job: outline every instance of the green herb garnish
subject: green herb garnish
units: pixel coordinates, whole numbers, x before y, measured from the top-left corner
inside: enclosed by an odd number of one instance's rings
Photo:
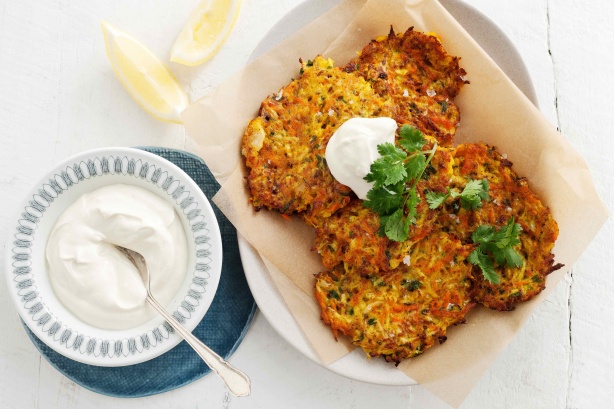
[[[402,280],[402,284],[405,285],[408,291],[412,292],[422,287],[422,283],[418,280],[414,279],[407,281],[406,280]]]
[[[308,60],[306,64],[304,65],[307,67],[311,67],[313,66],[313,62],[312,60]],[[304,74],[304,69],[305,68],[301,67],[300,72],[301,75]],[[328,67],[331,68],[333,67]]]
[[[519,267],[523,266],[523,260],[519,253],[512,247],[520,243],[518,237],[523,228],[511,217],[508,221],[506,225],[497,230],[494,227],[485,225],[480,226],[473,232],[472,237],[473,242],[479,246],[469,255],[467,260],[473,264],[479,266],[485,279],[494,284],[500,284],[500,276],[494,269],[495,264],[500,266]]]
[[[378,152],[382,156],[371,164],[370,173],[365,176],[364,180],[375,183],[367,195],[367,199],[363,202],[364,206],[378,213],[380,220],[379,234],[385,236],[394,241],[406,241],[409,236],[409,226],[416,220],[416,208],[420,200],[417,191],[416,186],[437,149],[436,142],[432,149],[423,151],[423,146],[427,143],[421,131],[407,125],[400,127],[398,146],[388,143],[378,145]]]
[[[429,192],[425,195],[430,209],[435,209],[441,205],[450,197],[454,199],[459,198],[462,207],[467,210],[474,210],[482,206],[482,200],[489,200],[489,184],[487,179],[483,179],[479,180],[470,180],[466,185],[462,192],[459,193],[457,190],[448,188],[447,193]]]
[[[328,297],[329,299],[333,298],[339,300],[340,300],[340,296],[338,292],[334,290],[330,290],[328,293]]]

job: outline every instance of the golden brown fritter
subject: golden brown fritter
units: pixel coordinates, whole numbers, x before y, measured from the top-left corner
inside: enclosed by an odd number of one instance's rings
[[[344,69],[348,72],[353,72],[369,80],[378,94],[393,99],[397,108],[394,118],[400,123],[406,123],[414,125],[425,133],[436,137],[442,146],[450,146],[460,118],[458,107],[452,102],[466,81],[463,77],[467,74],[459,65],[459,58],[448,54],[443,48],[439,39],[435,36],[416,31],[412,27],[402,34],[395,34],[392,28],[387,36],[382,36],[370,42],[355,59],[348,63]]]
[[[379,277],[367,278],[338,269],[328,273],[321,273],[316,276],[315,293],[321,309],[321,318],[332,330],[335,336],[341,333],[351,338],[352,343],[360,347],[370,356],[384,356],[387,361],[398,363],[403,359],[418,355],[438,341],[446,341],[446,330],[451,325],[463,322],[466,314],[474,305],[470,296],[470,267],[465,260],[473,247],[464,245],[452,235],[439,232],[431,235],[418,242],[411,250],[406,261],[388,273]]]
[[[434,156],[424,177],[418,184],[418,194],[422,199],[418,204],[416,221],[410,228],[410,238],[404,242],[396,242],[378,234],[380,223],[380,218],[375,212],[364,207],[361,200],[355,198],[346,206],[330,217],[315,219],[316,234],[315,248],[322,257],[323,265],[330,270],[345,262],[345,269],[364,276],[379,275],[397,267],[402,261],[414,243],[431,233],[435,228],[433,221],[438,214],[435,210],[430,210],[424,196],[426,190],[445,192],[452,174],[452,161],[451,150],[444,148],[439,148]],[[424,149],[430,149],[431,145],[426,145]]]
[[[361,77],[346,73],[333,65],[332,60],[316,57],[314,61],[303,64],[303,75],[286,86],[276,95],[269,97],[262,103],[258,117],[250,122],[243,139],[242,150],[249,172],[247,183],[252,195],[252,203],[258,209],[264,207],[276,210],[283,214],[306,212],[308,218],[314,215],[328,216],[348,203],[351,190],[334,179],[325,162],[325,149],[328,141],[339,125],[353,117],[367,117],[390,116],[390,111],[383,99],[374,93],[370,85]]]
[[[471,243],[471,235],[479,225],[502,227],[511,217],[523,227],[519,237],[521,243],[516,248],[524,262],[521,268],[503,267],[495,267],[501,278],[501,284],[493,284],[484,280],[479,268],[475,267],[474,275],[476,281],[474,294],[475,300],[493,309],[502,310],[511,310],[514,303],[531,299],[545,288],[545,277],[561,265],[553,266],[554,257],[551,251],[558,234],[558,227],[549,210],[529,188],[526,178],[518,176],[511,168],[512,163],[490,146],[482,144],[465,144],[457,147],[453,152],[454,161],[452,186],[462,190],[469,179],[488,179],[490,200],[483,202],[482,207],[476,210],[464,210],[457,201],[449,199],[441,211],[438,221],[440,228],[455,234],[465,243]]]
[[[439,38],[434,35],[416,31],[411,27],[404,33],[396,35],[392,28],[387,36],[380,36],[363,48],[358,57],[346,65],[345,70],[349,72],[356,72],[374,83],[374,89],[381,94],[402,94],[404,90],[413,90],[422,95],[432,94],[451,99],[456,97],[465,83],[466,72],[459,64],[459,58],[448,54],[444,49]]]

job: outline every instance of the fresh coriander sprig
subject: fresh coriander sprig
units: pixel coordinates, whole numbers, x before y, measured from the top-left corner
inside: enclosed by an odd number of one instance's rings
[[[489,184],[487,179],[483,179],[479,180],[470,180],[466,185],[462,192],[459,193],[457,190],[448,188],[447,192],[443,193],[433,192],[429,192],[425,195],[430,209],[435,209],[441,205],[450,197],[454,199],[459,198],[462,207],[467,210],[475,210],[482,206],[482,200],[489,200]]]
[[[370,173],[365,176],[364,180],[375,183],[367,195],[367,199],[363,202],[364,206],[378,213],[380,220],[379,234],[385,236],[394,241],[405,241],[409,236],[409,226],[414,223],[417,215],[416,209],[420,199],[417,192],[416,186],[435,153],[437,148],[437,143],[429,150],[422,150],[426,142],[423,134],[419,130],[404,124],[399,131],[398,146],[388,143],[378,145],[378,152],[382,156],[371,164]]]
[[[472,233],[472,241],[479,246],[469,255],[467,260],[473,264],[479,266],[485,279],[494,284],[500,284],[500,276],[494,269],[495,265],[514,267],[521,267],[523,264],[523,259],[517,251],[512,247],[520,243],[518,237],[523,228],[511,217],[506,224],[506,225],[497,230],[493,226],[481,225]]]

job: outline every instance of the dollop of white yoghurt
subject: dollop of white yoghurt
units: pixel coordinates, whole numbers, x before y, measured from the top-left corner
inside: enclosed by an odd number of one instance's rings
[[[374,183],[365,181],[364,177],[369,173],[371,164],[381,156],[376,149],[378,145],[388,142],[394,144],[397,127],[396,121],[389,117],[366,118],[359,117],[349,119],[338,128],[329,141],[325,153],[326,162],[333,176],[336,180],[352,189],[360,199],[366,199],[367,193],[372,187]]]
[[[146,290],[136,267],[115,248],[115,244],[138,251],[144,256],[149,268],[152,293],[162,305],[168,304],[180,288],[187,274],[188,250],[186,235],[183,226],[172,205],[156,194],[137,186],[116,184],[103,187],[81,196],[63,212],[57,221],[49,237],[46,248],[46,258],[49,265],[49,279],[58,299],[76,316],[90,325],[109,330],[121,330],[136,327],[148,321],[156,315],[155,310],[146,303]]]

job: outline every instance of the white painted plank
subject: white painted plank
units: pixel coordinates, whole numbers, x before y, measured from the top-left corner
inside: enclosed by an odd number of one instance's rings
[[[568,384],[567,375],[570,350],[569,339],[569,313],[568,302],[570,278],[560,283],[558,287],[536,311],[527,324],[490,369],[462,406],[469,408],[488,407],[497,408],[565,408]],[[558,128],[558,116],[555,103],[554,66],[549,52],[552,35],[547,0],[535,1],[527,0],[508,2],[495,2],[483,0],[472,0],[471,3],[488,16],[505,32],[517,48],[527,66],[535,87],[541,112]]]
[[[611,22],[614,17],[614,4],[607,2],[599,2],[588,7],[573,1],[557,1],[551,5],[551,25],[553,33],[551,46],[557,84],[558,106],[561,128],[566,137],[585,157],[593,174],[597,187],[607,206],[612,210],[614,203],[614,182],[612,178],[614,174],[612,132],[614,125],[614,102],[611,97],[614,86],[611,74],[614,57],[608,50],[614,49],[614,29]],[[597,407],[612,407],[614,400],[614,354],[611,349],[614,344],[614,310],[611,305],[612,295],[614,291],[614,269],[611,262],[613,251],[613,226],[611,219],[574,268],[570,297],[571,315],[571,358],[569,375],[568,406],[572,408]]]

